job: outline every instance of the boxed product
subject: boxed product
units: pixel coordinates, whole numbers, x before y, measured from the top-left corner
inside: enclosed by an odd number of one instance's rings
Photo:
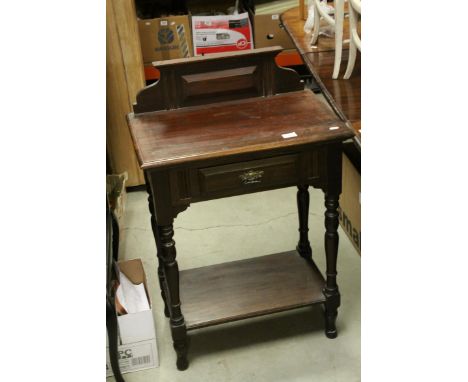
[[[119,288],[125,289],[122,293],[117,290],[117,297],[119,297],[119,304],[115,304],[122,309],[126,309],[125,314],[117,316],[118,322],[118,327],[119,343],[118,352],[120,369],[122,373],[127,373],[157,367],[159,366],[159,360],[151,302],[148,292],[146,278],[142,263],[140,259],[119,262],[118,265],[120,272],[120,283]],[[106,376],[113,376],[110,362],[108,341],[106,344]]]
[[[208,15],[192,16],[192,31],[194,55],[197,56],[210,53],[214,53],[245,50],[249,50],[254,48],[252,29],[248,13],[244,12],[239,14],[221,15],[212,16]]]
[[[361,176],[352,163],[344,153],[343,155],[342,182],[342,193],[340,197],[340,208],[339,217],[340,225],[347,235],[355,248],[360,255],[361,245]]]
[[[189,15],[180,15],[178,16],[172,16],[149,19],[144,19],[138,20],[139,33],[143,59],[144,63],[150,63],[154,61],[189,57],[193,56],[192,40]]]
[[[280,19],[280,14],[260,14],[262,15],[255,14],[254,18],[255,44],[255,48],[260,48],[274,46],[280,46],[286,49],[295,49],[296,47],[282,25]]]
[[[273,1],[269,0],[256,2],[255,7],[254,23],[255,47],[258,48],[273,46],[281,46],[285,49],[295,49],[294,44],[281,23],[280,17],[282,13],[292,8],[297,7],[298,3],[297,0],[277,0]]]

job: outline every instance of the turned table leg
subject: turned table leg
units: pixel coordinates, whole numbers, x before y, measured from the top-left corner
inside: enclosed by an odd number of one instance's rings
[[[169,313],[165,290],[165,279],[163,266],[161,242],[159,236],[154,208],[153,200],[150,186],[147,178],[145,174],[146,187],[148,194],[148,202],[149,208],[151,215],[151,223],[153,234],[156,244],[157,249],[158,267],[157,271],[161,293],[162,298],[164,303],[164,313],[166,317],[169,317]]]
[[[337,272],[336,267],[337,261],[338,245],[339,239],[337,230],[339,222],[338,219],[338,201],[339,195],[335,194],[325,193],[325,204],[326,208],[325,215],[325,226],[326,230],[325,237],[326,267],[326,284],[323,292],[326,298],[325,307],[325,322],[326,326],[325,333],[328,338],[337,338],[337,333],[336,324],[337,310],[340,305],[340,295],[336,281]]]
[[[299,222],[299,228],[300,238],[296,249],[303,258],[310,259],[312,258],[312,249],[308,237],[308,233],[309,199],[308,185],[299,185],[297,195],[297,202]]]
[[[177,369],[184,370],[188,368],[187,352],[188,352],[187,332],[184,318],[181,312],[181,306],[179,292],[179,274],[178,265],[176,259],[176,250],[173,238],[174,233],[172,224],[168,225],[158,225],[158,231],[161,243],[165,280],[167,284],[168,292],[168,302],[170,317],[170,322],[174,348],[177,354]]]

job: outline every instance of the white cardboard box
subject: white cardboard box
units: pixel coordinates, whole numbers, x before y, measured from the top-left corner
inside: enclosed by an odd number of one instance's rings
[[[202,16],[192,16],[191,20],[192,24],[192,32],[194,56],[197,56],[205,54],[244,50],[250,50],[254,48],[254,44],[251,25],[248,13],[246,12],[236,15]]]
[[[159,360],[158,353],[151,301],[149,297],[145,275],[142,263],[140,259],[118,262],[120,270],[132,283],[137,284],[144,283],[145,289],[149,304],[151,309],[136,313],[118,316],[119,336],[119,362],[121,373],[127,373],[157,367],[159,366]],[[106,337],[106,376],[108,377],[113,375],[110,363],[107,336]]]

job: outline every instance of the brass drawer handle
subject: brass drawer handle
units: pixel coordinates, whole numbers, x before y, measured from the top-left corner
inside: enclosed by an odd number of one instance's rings
[[[243,183],[243,184],[247,184],[260,183],[264,172],[263,170],[256,171],[252,170],[249,170],[239,176]]]

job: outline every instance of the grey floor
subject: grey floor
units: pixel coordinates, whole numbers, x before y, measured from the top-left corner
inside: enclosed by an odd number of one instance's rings
[[[320,307],[315,306],[237,322],[190,332],[191,344],[189,355],[190,367],[182,372],[177,370],[168,321],[164,316],[157,279],[155,249],[147,207],[147,196],[145,192],[138,191],[128,193],[123,237],[121,244],[121,259],[141,258],[146,272],[152,301],[160,360],[160,367],[123,375],[128,382],[154,381],[162,382],[195,381],[341,381],[352,382],[360,380],[360,258],[341,228],[338,264],[338,281],[342,297],[337,323],[339,335],[335,340],[326,339],[323,330],[323,319]],[[189,209],[179,215],[175,222],[175,236],[180,270],[269,254],[294,249],[298,238],[296,202],[296,188],[278,190],[193,204]],[[309,236],[313,249],[313,256],[320,269],[324,272],[325,260],[323,245],[323,192],[310,188],[310,200]],[[107,382],[115,380],[108,377]]]

